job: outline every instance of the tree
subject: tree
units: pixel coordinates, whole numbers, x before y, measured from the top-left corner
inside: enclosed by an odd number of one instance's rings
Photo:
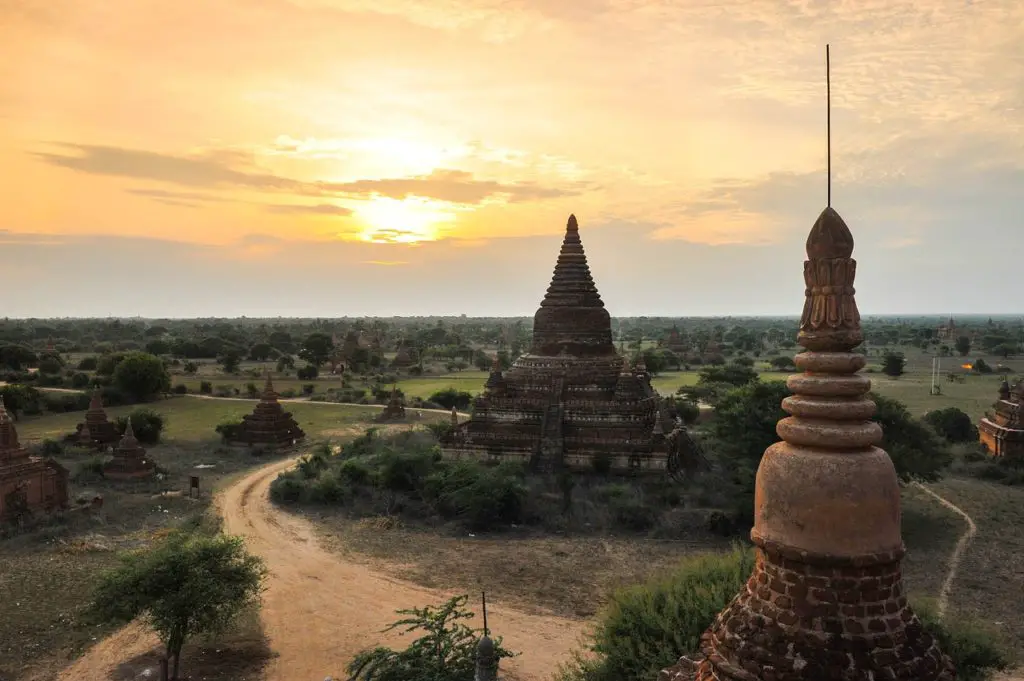
[[[118,430],[122,435],[126,429],[129,418],[130,419],[135,437],[140,443],[154,445],[159,444],[160,436],[166,424],[166,420],[163,415],[151,409],[142,408],[133,410],[128,416],[118,416],[115,422]]]
[[[270,343],[261,342],[251,346],[249,350],[249,358],[252,360],[261,362],[265,361],[278,354],[277,350]]]
[[[952,443],[973,442],[977,440],[979,436],[978,430],[969,415],[956,407],[946,407],[948,408],[930,411],[922,419],[947,440]]]
[[[39,372],[43,374],[56,375],[60,373],[63,369],[63,363],[60,359],[59,356],[50,354],[42,357],[39,362]]]
[[[967,336],[962,335],[957,338],[955,342],[955,349],[962,358],[968,355],[971,349],[972,345],[971,339]]]
[[[189,360],[183,363],[182,369],[185,374],[189,375],[193,375],[197,373],[199,369],[199,365],[196,361]]]
[[[331,336],[321,332],[314,332],[307,337],[298,353],[299,357],[318,368],[322,366],[330,358],[334,351],[334,344]]]
[[[117,363],[113,376],[113,381],[119,390],[137,401],[144,401],[170,389],[170,377],[163,363],[159,358],[145,352],[131,352],[124,356],[123,360]]]
[[[313,364],[308,364],[297,370],[297,377],[301,380],[311,380],[316,379],[319,374],[318,368]]]
[[[228,374],[233,374],[238,372],[241,360],[240,354],[236,351],[232,349],[225,352],[219,359],[221,365],[224,372]]]
[[[396,611],[404,618],[386,627],[385,632],[399,629],[402,633],[423,632],[421,636],[413,641],[404,652],[381,647],[359,652],[347,668],[352,680],[375,681],[474,681],[476,646],[482,631],[471,629],[460,621],[473,618],[474,614],[466,609],[467,595],[454,596],[442,605]],[[501,637],[495,637],[495,662],[514,655],[501,646]]]
[[[155,339],[146,343],[144,347],[147,352],[154,355],[163,355],[171,353],[171,346],[169,342],[161,339]]]
[[[284,354],[278,359],[276,367],[277,372],[282,373],[290,369],[294,368],[295,360],[291,355]]]
[[[1018,348],[1016,343],[1012,342],[1005,342],[997,345],[990,349],[992,353],[1001,356],[1005,359],[1017,354]]]
[[[38,356],[30,349],[24,346],[15,344],[8,344],[6,345],[0,345],[0,366],[15,371],[19,371],[37,364],[39,360]]]
[[[787,371],[794,370],[796,366],[793,358],[787,355],[780,355],[772,358],[769,363],[775,371]]]
[[[904,374],[906,360],[903,353],[890,352],[883,355],[883,361],[882,372],[893,378],[897,378]]]
[[[99,621],[125,623],[141,616],[146,618],[164,644],[168,658],[173,658],[171,679],[178,679],[181,648],[191,637],[220,633],[246,608],[258,603],[266,571],[261,559],[246,552],[241,538],[221,535],[200,536],[177,532],[152,549],[128,553],[122,557],[120,566],[103,574],[95,591],[89,613]]]

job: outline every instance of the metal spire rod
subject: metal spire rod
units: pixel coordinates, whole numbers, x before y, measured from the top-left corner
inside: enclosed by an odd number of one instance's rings
[[[831,110],[830,79],[830,49],[828,44],[826,44],[826,79],[827,99],[826,103],[827,113],[827,206],[831,207]]]
[[[486,596],[486,592],[482,590],[482,604],[483,622],[484,636],[489,636],[489,631],[487,621]]]

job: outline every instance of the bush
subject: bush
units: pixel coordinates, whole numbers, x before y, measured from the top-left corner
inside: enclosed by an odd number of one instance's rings
[[[307,396],[313,394],[315,390],[315,384],[304,384],[302,387],[302,393]]]
[[[672,573],[617,592],[596,623],[588,648],[597,655],[590,659],[577,655],[573,663],[561,669],[561,681],[648,681],[658,677],[659,671],[675,664],[682,655],[693,655],[699,651],[699,639],[717,615],[744,586],[753,569],[754,553],[750,548],[737,546],[729,553],[699,555],[687,558]],[[966,681],[982,681],[992,670],[1005,668],[1010,661],[994,642],[993,634],[968,620],[938,619],[930,601],[912,603],[926,631],[936,638],[942,650],[952,658],[957,670],[957,678]]]
[[[136,438],[140,443],[154,445],[159,443],[160,436],[165,426],[165,416],[151,409],[141,408],[132,411],[128,416],[117,417],[116,424],[119,431],[124,434],[129,417]]]
[[[399,630],[403,633],[419,631],[423,634],[411,643],[405,651],[396,651],[381,647],[360,652],[346,669],[354,681],[410,681],[414,679],[437,681],[474,681],[477,642],[483,631],[471,629],[461,622],[475,616],[465,608],[468,596],[455,596],[440,606],[397,611],[403,618],[387,627],[384,631]],[[496,661],[513,656],[511,652],[502,647],[500,637],[494,638]]]
[[[72,375],[71,380],[71,387],[79,390],[87,388],[90,384],[91,380],[87,374],[79,372]]]
[[[87,409],[91,398],[86,393],[49,393],[43,399],[43,404],[46,410],[55,413],[63,413],[73,411],[79,411]]]
[[[141,352],[131,352],[124,356],[123,360],[117,364],[113,374],[114,384],[124,393],[137,401],[144,401],[169,390],[170,386],[170,377],[161,359],[153,355]]]
[[[317,378],[319,374],[319,371],[317,367],[311,364],[307,364],[297,370],[296,374],[298,379],[303,380],[312,380]]]
[[[174,394],[183,395],[188,393],[188,389],[187,385],[183,383],[180,383],[175,385],[172,391]]]
[[[979,435],[978,430],[970,416],[954,406],[928,412],[922,419],[948,441],[952,443],[974,442],[978,440]]]
[[[616,592],[596,625],[589,648],[599,657],[593,662],[577,661],[574,675],[592,681],[646,681],[657,678],[660,670],[672,666],[683,655],[692,654],[698,650],[700,637],[718,614],[740,590],[753,570],[754,556],[752,549],[738,546],[727,554],[703,554],[687,558],[671,574]]]
[[[445,409],[450,409],[454,407],[458,410],[464,410],[468,408],[473,399],[473,395],[464,391],[459,391],[453,388],[449,388],[444,390],[433,393],[427,400],[440,405]]]
[[[99,362],[95,356],[89,356],[84,358],[78,363],[77,368],[80,371],[96,371]]]
[[[241,419],[228,419],[218,424],[215,428],[215,432],[221,435],[223,441],[227,442],[236,438],[243,423]]]
[[[212,383],[204,380],[200,382],[200,386],[199,390],[200,394],[208,395],[212,393],[213,390]]]

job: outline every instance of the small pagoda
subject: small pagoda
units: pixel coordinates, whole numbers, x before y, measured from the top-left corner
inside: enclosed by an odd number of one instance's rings
[[[643,365],[633,366],[614,348],[610,318],[591,276],[575,216],[570,216],[550,285],[535,316],[531,348],[503,372],[496,360],[480,396],[474,400],[472,418],[452,429],[442,440],[443,451],[451,458],[467,457],[528,462],[536,471],[591,470],[600,458],[616,471],[647,471],[681,477],[686,469],[707,464],[681,425],[672,420],[666,404],[650,384],[650,377]]]
[[[290,413],[285,411],[279,401],[279,396],[274,389],[271,376],[268,371],[264,389],[252,414],[245,415],[240,426],[228,435],[227,439],[231,444],[257,445],[275,448],[284,448],[292,446],[304,439],[305,434]]]
[[[398,369],[406,369],[416,364],[416,358],[413,351],[404,341],[399,341],[397,354],[391,363],[391,367]]]
[[[100,391],[93,392],[88,409],[85,414],[85,420],[77,425],[75,433],[69,435],[66,439],[71,442],[103,450],[116,444],[121,438],[115,423],[109,421],[102,402]]]
[[[124,434],[113,452],[113,458],[103,466],[103,474],[105,478],[116,480],[137,480],[153,477],[156,473],[156,462],[146,456],[146,451],[136,438],[129,417]]]
[[[20,443],[15,426],[0,396],[0,522],[19,520],[29,514],[41,511],[48,512],[67,507],[68,501],[68,471],[54,460],[32,456]]]
[[[393,422],[404,421],[406,417],[406,412],[403,399],[396,386],[394,386],[391,392],[389,400],[381,413],[375,421],[382,422]]]
[[[1019,381],[1011,388],[1005,379],[999,387],[999,398],[993,405],[994,413],[980,420],[979,429],[981,444],[990,455],[996,458],[1013,457],[1024,460],[1024,380]]]

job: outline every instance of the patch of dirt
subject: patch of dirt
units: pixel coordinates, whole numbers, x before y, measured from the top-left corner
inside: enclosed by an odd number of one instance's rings
[[[395,610],[441,602],[452,595],[418,586],[381,574],[365,565],[346,560],[321,547],[308,520],[282,512],[268,502],[269,485],[278,474],[292,466],[293,460],[271,464],[249,475],[225,490],[217,499],[227,533],[244,535],[249,550],[265,558],[270,574],[261,611],[263,629],[276,656],[268,662],[264,673],[266,681],[293,681],[341,674],[357,652],[379,644],[400,645],[407,643],[397,633],[381,634],[381,630],[396,619]],[[488,609],[488,623],[510,649],[526,653],[504,665],[509,675],[523,681],[548,678],[578,645],[585,623],[555,616],[524,613],[498,602]],[[138,625],[130,625],[96,646],[60,675],[59,681],[111,679],[123,662],[143,656],[156,646],[156,638]]]

